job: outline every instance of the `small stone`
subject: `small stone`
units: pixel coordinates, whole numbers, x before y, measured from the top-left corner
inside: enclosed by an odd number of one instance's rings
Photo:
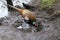
[[[17,27],[17,29],[22,29],[22,26],[18,26],[20,27]]]

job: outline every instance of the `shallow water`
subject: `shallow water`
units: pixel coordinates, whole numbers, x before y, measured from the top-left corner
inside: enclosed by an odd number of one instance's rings
[[[5,6],[3,2],[0,1],[0,17],[3,17],[8,15],[8,12],[7,9],[8,11],[7,6]],[[6,2],[5,0],[4,2]]]
[[[4,5],[4,2],[7,3],[6,2],[5,0],[0,0],[0,18],[3,17],[8,16],[8,9],[6,5]],[[14,6],[16,5],[20,5],[22,8],[23,6],[22,4],[23,2],[27,4],[32,0],[12,0]],[[1,1],[5,1],[3,2]]]

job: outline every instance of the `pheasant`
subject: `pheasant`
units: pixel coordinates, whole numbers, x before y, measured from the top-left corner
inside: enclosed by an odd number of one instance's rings
[[[15,9],[20,12],[20,14],[24,19],[25,22],[32,26],[37,27],[36,22],[36,17],[34,13],[29,10],[25,9],[20,9],[11,5],[7,4],[7,6],[9,6]]]

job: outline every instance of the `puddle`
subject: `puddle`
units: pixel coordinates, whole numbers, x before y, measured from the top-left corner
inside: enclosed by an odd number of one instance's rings
[[[3,2],[1,2],[2,1],[7,2],[4,0],[0,0],[0,14],[0,18],[3,17],[8,16],[8,10],[7,6],[5,6]],[[24,2],[25,4],[29,4],[27,3],[31,2],[31,0],[12,0],[14,6],[17,5],[21,5],[19,6],[23,7],[22,3]]]

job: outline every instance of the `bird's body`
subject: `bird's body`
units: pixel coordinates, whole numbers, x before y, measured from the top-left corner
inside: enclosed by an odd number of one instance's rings
[[[23,17],[27,17],[32,21],[36,21],[36,16],[33,14],[34,13],[28,10],[24,10],[21,12]]]
[[[32,12],[28,10],[24,9],[25,10],[20,10],[20,12],[22,16],[24,19],[24,21],[32,26],[35,26],[36,24],[36,17],[33,12]]]

